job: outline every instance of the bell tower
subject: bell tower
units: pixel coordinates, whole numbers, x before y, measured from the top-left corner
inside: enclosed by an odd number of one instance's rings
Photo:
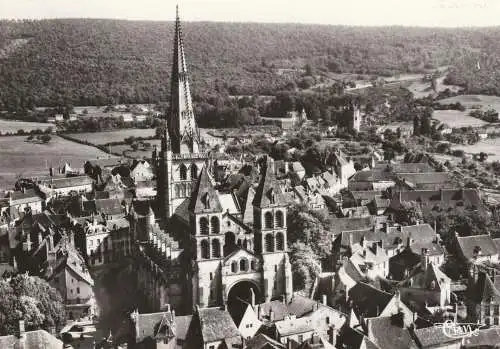
[[[158,181],[157,200],[159,204],[162,219],[169,219],[175,212],[176,208],[189,198],[204,165],[208,157],[206,153],[202,152],[200,141],[199,132],[196,125],[188,77],[187,63],[186,62],[179,13],[177,8],[176,15],[173,52],[173,59],[170,85],[171,89],[169,106],[165,118],[166,127],[162,137],[161,147],[158,164]]]

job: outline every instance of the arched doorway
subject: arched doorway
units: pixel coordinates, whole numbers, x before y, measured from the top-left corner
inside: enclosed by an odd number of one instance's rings
[[[252,303],[252,296],[251,291],[253,291],[255,298],[255,302],[259,303],[261,299],[260,291],[258,287],[253,281],[244,280],[236,283],[231,287],[228,294],[227,303],[227,308],[229,312],[233,317],[237,314],[246,309],[245,307],[247,303]]]

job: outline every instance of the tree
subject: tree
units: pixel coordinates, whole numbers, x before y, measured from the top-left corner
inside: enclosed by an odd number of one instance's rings
[[[40,136],[40,140],[45,144],[50,142],[52,138],[51,137],[49,134],[44,134]]]
[[[422,212],[419,205],[416,201],[408,201],[410,202],[403,201],[400,206],[395,212],[395,221],[400,224],[405,225],[414,225],[420,222],[423,218]]]
[[[479,161],[483,162],[487,160],[488,156],[488,154],[484,152],[480,152],[479,155]]]
[[[321,272],[321,265],[311,247],[302,242],[296,242],[291,246],[290,253],[290,257],[293,279],[293,285],[295,290],[309,290],[315,279]]]
[[[62,297],[57,290],[53,288],[44,280],[37,277],[30,276],[24,275],[18,275],[9,280],[0,280],[0,314],[0,335],[5,335],[15,333],[18,327],[18,320],[25,320],[26,330],[43,329],[49,330],[52,326],[61,327],[65,324],[65,309]]]

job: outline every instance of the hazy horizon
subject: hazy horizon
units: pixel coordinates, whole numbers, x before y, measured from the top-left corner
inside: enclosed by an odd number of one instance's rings
[[[417,2],[402,0],[352,0],[348,2],[335,0],[308,0],[307,2],[294,0],[255,0],[251,2],[247,0],[180,0],[176,1],[154,0],[131,1],[127,0],[108,0],[102,3],[97,0],[87,0],[73,4],[66,0],[0,0],[0,19],[34,19],[79,18],[112,19],[150,21],[172,21],[175,17],[175,5],[179,4],[181,20],[192,22],[283,23],[358,26],[369,26],[442,27],[446,28],[463,27],[490,27],[499,26],[500,0],[422,0]]]

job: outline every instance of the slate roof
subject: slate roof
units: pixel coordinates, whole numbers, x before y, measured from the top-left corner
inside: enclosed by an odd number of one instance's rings
[[[291,302],[286,304],[280,300],[274,300],[264,303],[256,305],[256,313],[261,314],[265,317],[269,315],[271,309],[274,314],[274,321],[279,321],[284,320],[286,316],[290,315],[294,315],[299,318],[307,314],[313,312],[317,304],[315,300],[302,296],[298,294],[294,294]]]
[[[363,282],[358,282],[355,286],[350,289],[348,293],[349,299],[352,300],[357,313],[366,317],[371,317],[378,316],[385,308],[393,297],[394,296]]]
[[[435,190],[441,188],[452,188],[454,187],[452,174],[448,172],[422,172],[418,173],[398,173],[397,178],[406,182],[413,184],[416,188],[420,189],[424,189]]]
[[[498,280],[498,276],[493,282],[489,275],[485,275],[484,285],[483,288],[481,296],[481,301],[484,302],[489,302],[500,303],[500,280]]]
[[[33,202],[39,201],[43,201],[43,200],[37,192],[33,189],[27,189],[23,192],[24,191],[15,191],[10,194],[10,197],[12,201],[12,204],[15,205]]]
[[[266,170],[264,173],[256,190],[253,202],[253,205],[261,208],[273,206],[286,206],[287,202],[285,197],[272,171],[272,164],[268,161],[266,166]],[[274,203],[272,203],[272,197],[274,197]]]
[[[99,159],[89,160],[88,163],[95,167],[98,166],[102,168],[106,168],[115,167],[125,164],[127,164],[131,161],[129,159],[118,157],[111,157],[113,158]]]
[[[285,345],[269,337],[262,333],[260,333],[255,336],[247,341],[246,344],[245,349],[285,349]]]
[[[222,212],[222,206],[219,199],[219,194],[215,189],[209,176],[207,167],[204,166],[199,177],[195,187],[191,194],[189,205],[188,207],[190,212],[197,213]]]
[[[116,199],[102,199],[100,200],[95,200],[95,203],[96,211],[102,213],[106,215],[118,215],[123,213],[123,209],[120,200]]]
[[[37,330],[25,332],[25,339],[23,345],[17,336],[12,335],[2,336],[0,338],[0,348],[12,348],[35,349],[59,349],[63,348],[63,342],[44,330]]]
[[[397,210],[400,206],[400,202],[406,201],[404,202],[414,201],[418,203],[421,209],[424,214],[431,212],[435,206],[439,206],[445,209],[450,207],[454,208],[458,207],[469,208],[475,208],[481,213],[486,213],[478,192],[476,189],[443,189],[441,190],[419,190],[398,192],[393,195],[390,207]]]
[[[490,235],[484,234],[485,235],[480,235],[461,237],[457,237],[457,241],[462,254],[465,258],[469,260],[473,259],[474,251],[478,246],[481,250],[481,255],[488,256],[498,254],[498,249],[497,251],[496,245]]]
[[[383,163],[377,163],[374,169],[387,169],[394,173],[413,173],[432,172],[436,172],[432,166],[427,163],[393,163],[389,164]]]
[[[204,343],[216,341],[233,337],[239,337],[240,333],[230,315],[227,311],[222,310],[218,308],[207,308],[198,310],[198,316],[200,323],[202,337]]]

